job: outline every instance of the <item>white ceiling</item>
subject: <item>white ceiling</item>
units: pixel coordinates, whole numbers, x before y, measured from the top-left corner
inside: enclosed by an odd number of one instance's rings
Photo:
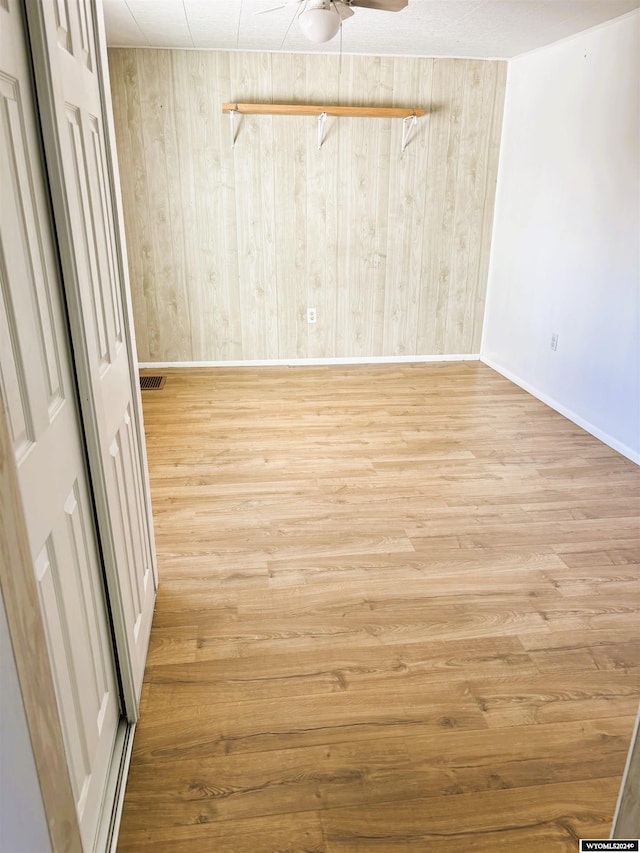
[[[360,8],[343,24],[342,51],[346,54],[511,58],[590,28],[640,7],[640,0],[409,0],[408,7],[397,13]],[[294,19],[301,7],[297,2],[260,16],[255,13],[287,0],[103,0],[108,45],[115,46],[162,47],[167,48],[302,52],[336,52],[340,50],[340,35],[327,44],[316,45],[303,38]]]

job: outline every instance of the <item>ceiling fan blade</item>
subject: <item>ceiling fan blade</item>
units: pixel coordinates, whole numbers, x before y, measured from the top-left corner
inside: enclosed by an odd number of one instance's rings
[[[254,15],[259,15],[268,13],[284,8],[289,4],[284,3],[279,5],[255,12]]]
[[[353,10],[345,3],[340,0],[336,0],[338,1],[333,3],[342,21],[346,20],[355,14]]]
[[[398,12],[405,8],[408,4],[409,0],[351,0],[350,5],[354,7],[368,8],[376,10]]]

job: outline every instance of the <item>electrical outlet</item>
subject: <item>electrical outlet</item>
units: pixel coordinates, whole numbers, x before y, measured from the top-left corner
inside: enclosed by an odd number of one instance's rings
[[[311,308],[307,308],[307,324],[313,324],[317,322],[317,315],[316,308],[315,307]]]
[[[551,350],[556,351],[558,347],[558,337],[559,337],[557,333],[552,333],[551,340]]]

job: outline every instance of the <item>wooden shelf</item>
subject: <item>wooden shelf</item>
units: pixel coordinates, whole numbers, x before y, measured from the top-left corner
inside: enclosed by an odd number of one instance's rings
[[[425,115],[425,109],[366,107],[331,106],[320,106],[297,104],[292,105],[280,104],[267,104],[223,103],[222,108],[223,112],[236,112],[241,114],[318,116],[324,114],[334,116],[374,118],[395,118],[420,117]]]
[[[402,108],[330,106],[295,104],[290,105],[262,103],[258,104],[238,103],[222,103],[222,111],[230,114],[231,146],[235,146],[235,118],[237,114],[272,115],[307,116],[318,116],[318,149],[322,146],[325,124],[328,116],[343,117],[382,118],[398,118],[403,120],[403,127],[401,153],[405,149],[418,118],[425,115],[425,109]]]

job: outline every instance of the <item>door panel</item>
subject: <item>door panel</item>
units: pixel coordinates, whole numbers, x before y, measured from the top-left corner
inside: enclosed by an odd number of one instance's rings
[[[86,850],[93,849],[120,716],[120,705],[102,576],[70,359],[62,292],[47,201],[20,5],[0,5],[0,149],[2,201],[0,208],[0,388],[6,404],[27,526],[28,537],[45,628],[67,760],[83,844]]]
[[[126,332],[124,288],[116,238],[116,222],[103,116],[102,87],[96,41],[101,31],[94,16],[101,15],[101,4],[87,0],[65,0],[64,11],[55,3],[27,4],[46,155],[50,168],[53,210],[60,241],[61,256],[86,434],[89,458],[95,489],[96,507],[127,714],[133,722],[136,718],[155,598],[155,574],[154,557],[139,428],[138,396],[132,384],[131,365],[136,356]]]

